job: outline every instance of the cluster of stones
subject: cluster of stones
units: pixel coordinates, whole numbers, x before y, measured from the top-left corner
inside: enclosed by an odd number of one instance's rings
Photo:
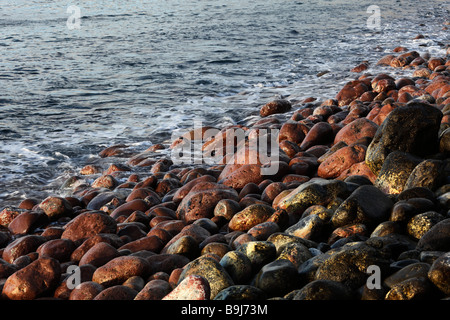
[[[234,146],[233,161],[212,166],[175,166],[169,157],[157,153],[175,147],[158,144],[141,153],[129,154],[127,145],[116,145],[100,151],[100,158],[117,160],[105,169],[89,164],[64,184],[71,190],[70,196],[52,196],[42,200],[26,199],[16,207],[4,208],[0,213],[0,279],[1,299],[138,300],[210,299],[227,300],[291,299],[296,300],[373,299],[381,300],[444,299],[450,297],[450,168],[448,158],[450,151],[450,59],[429,57],[397,47],[393,54],[382,58],[378,63],[398,68],[413,68],[412,77],[395,79],[387,74],[365,74],[346,84],[333,99],[317,102],[313,97],[303,101],[275,100],[261,107],[259,121],[250,126],[235,126],[246,132],[246,142]],[[256,152],[249,141],[278,128],[277,141],[280,153],[277,173],[265,176],[261,169],[269,164],[249,160]],[[207,137],[202,141],[205,154],[213,148],[230,146],[224,137],[227,127],[214,137]],[[371,265],[380,269],[380,286],[367,286]],[[368,62],[352,70],[359,73],[368,68]],[[190,131],[187,137],[196,137],[198,132]],[[76,274],[80,283],[72,287]],[[200,128],[200,136],[209,128]]]

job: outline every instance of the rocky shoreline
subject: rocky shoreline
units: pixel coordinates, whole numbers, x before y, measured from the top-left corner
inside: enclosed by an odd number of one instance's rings
[[[432,57],[399,46],[376,64],[411,70],[411,76],[396,79],[386,73],[364,73],[369,67],[367,61],[354,68],[355,80],[347,83],[334,97],[324,101],[309,98],[299,101],[287,98],[271,101],[260,108],[260,120],[251,125],[222,128],[198,127],[168,145],[157,144],[142,152],[131,152],[127,145],[115,145],[101,151],[99,156],[108,167],[88,164],[62,186],[69,194],[51,196],[45,199],[26,199],[14,207],[0,208],[0,286],[3,300],[59,299],[64,300],[422,300],[450,298],[450,101],[450,48],[445,57]],[[231,156],[227,163],[178,165],[171,160],[169,152],[186,143],[200,143],[203,160],[219,154]],[[264,136],[273,143],[271,130],[278,130],[276,137],[277,160],[267,164],[251,142]],[[242,132],[246,137],[242,142],[226,134]],[[263,169],[276,163],[275,174],[265,175]]]

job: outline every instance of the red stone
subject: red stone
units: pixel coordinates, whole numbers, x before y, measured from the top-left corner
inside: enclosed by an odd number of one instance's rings
[[[148,262],[143,258],[136,256],[121,256],[111,260],[106,264],[96,269],[93,275],[92,280],[106,287],[112,286],[116,285],[121,284],[129,278],[133,276],[140,276],[144,278],[149,275],[149,270],[150,266]]]
[[[148,203],[141,199],[135,199],[121,205],[114,210],[111,214],[110,216],[115,219],[116,218],[123,215],[123,216],[127,217],[136,211],[140,211],[144,212],[148,210],[149,208]]]
[[[13,242],[9,243],[3,251],[2,258],[7,262],[12,263],[18,258],[22,256],[36,251],[39,246],[46,241],[46,238],[38,235],[25,235],[14,240]]]
[[[261,107],[260,112],[260,116],[262,117],[266,117],[270,115],[280,113],[284,113],[290,110],[291,108],[291,104],[289,101],[285,100],[275,100],[268,103]]]
[[[15,300],[32,300],[40,297],[56,288],[60,280],[61,274],[61,270],[59,262],[55,259],[44,257],[46,258],[40,258],[8,277],[3,288],[3,293],[8,299]]]
[[[105,242],[99,242],[91,247],[82,257],[78,264],[80,266],[87,264],[93,265],[94,267],[99,267],[105,264],[111,260],[119,256],[118,250],[111,245]]]
[[[115,220],[111,217],[105,214],[97,212],[86,212],[79,215],[72,220],[65,226],[65,230],[60,238],[64,239],[68,239],[73,241],[84,240],[90,237],[100,233],[115,233],[117,228],[117,224]]]
[[[341,173],[337,179],[342,180],[343,180],[348,177],[351,176],[357,175],[364,176],[369,179],[372,183],[374,183],[377,177],[371,170],[364,161],[361,161],[361,162],[353,164],[351,167],[341,172]]]
[[[318,145],[326,144],[334,140],[334,135],[333,130],[330,124],[326,122],[319,122],[312,127],[301,144],[300,147],[301,150],[306,150],[313,146]]]
[[[355,120],[348,124],[337,133],[334,140],[334,144],[338,143],[338,142],[342,141],[349,145],[360,139],[365,137],[369,137],[373,138],[378,128],[378,125],[372,121],[366,118],[360,118]]]
[[[125,244],[118,249],[120,250],[127,249],[131,251],[132,252],[137,252],[143,250],[150,251],[155,253],[159,253],[164,246],[164,243],[159,237],[155,236],[146,236]]]
[[[40,257],[50,257],[55,259],[61,262],[66,262],[70,260],[71,255],[76,248],[76,247],[73,241],[66,239],[55,239],[46,242],[39,246],[36,251]]]
[[[65,199],[60,197],[48,197],[43,201],[39,204],[39,208],[43,210],[47,216],[51,219],[57,219],[63,216],[71,214],[73,211],[72,207],[69,202]]]
[[[170,293],[172,289],[168,281],[163,280],[159,279],[154,279],[150,281],[149,281],[142,290],[138,293],[134,299],[135,300],[160,300]]]

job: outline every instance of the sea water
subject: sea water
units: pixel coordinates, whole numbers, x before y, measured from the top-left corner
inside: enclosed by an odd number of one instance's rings
[[[366,72],[379,72],[382,67],[375,67],[376,61],[397,46],[441,56],[445,54],[445,45],[449,43],[449,31],[442,29],[450,14],[449,1],[382,1],[280,0],[227,1],[209,0],[91,0],[87,1],[19,0],[0,0],[0,207],[16,204],[25,197],[44,198],[47,194],[56,192],[65,178],[75,174],[86,164],[98,159],[98,152],[111,145],[124,143],[141,152],[154,143],[170,143],[172,132],[192,126],[194,121],[217,127],[256,121],[260,106],[274,98],[285,97],[301,99],[314,96],[320,100],[334,97],[344,83],[358,76],[348,70],[367,59],[372,67]],[[386,68],[385,72],[394,74],[402,71]],[[419,34],[426,35],[421,39],[413,39]]]

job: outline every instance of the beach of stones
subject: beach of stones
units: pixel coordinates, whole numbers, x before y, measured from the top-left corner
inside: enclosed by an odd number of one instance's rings
[[[352,68],[355,80],[346,83],[334,97],[323,101],[308,96],[301,100],[283,98],[262,102],[258,121],[248,126],[239,125],[223,128],[214,136],[202,136],[210,127],[195,128],[170,144],[158,143],[141,152],[135,152],[126,145],[113,145],[101,151],[98,158],[103,162],[88,164],[64,183],[61,193],[42,199],[25,199],[14,207],[0,208],[0,286],[2,300],[266,300],[438,300],[450,298],[450,162],[450,48],[444,57],[435,57],[403,47],[397,47],[373,64],[391,70],[406,70],[411,76],[395,78],[388,73],[371,74],[369,61]],[[213,150],[230,150],[226,134],[231,129],[245,132],[246,140],[234,145],[232,162],[209,165],[175,165],[167,153],[183,141],[201,136],[202,151],[206,156]],[[271,133],[270,128],[279,130],[276,138],[279,154],[276,174],[264,175],[262,169],[269,164],[261,162],[251,140]]]

